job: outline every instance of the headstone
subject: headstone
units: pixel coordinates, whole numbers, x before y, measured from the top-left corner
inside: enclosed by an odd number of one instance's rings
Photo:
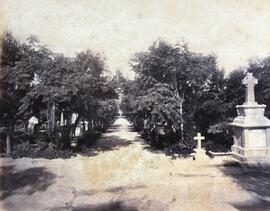
[[[197,141],[197,146],[195,150],[196,154],[195,153],[195,158],[199,160],[204,160],[206,157],[207,159],[206,152],[201,146],[203,145],[201,145],[201,141],[205,139],[205,137],[200,135],[202,134],[201,133],[197,133],[197,136],[193,139]]]
[[[81,129],[80,125],[78,125],[75,130],[75,137],[79,137],[81,134]]]
[[[61,113],[60,126],[61,127],[65,125],[64,120],[64,115],[62,111]]]
[[[88,131],[89,122],[87,121],[85,121],[85,130]]]
[[[71,120],[71,124],[74,124],[78,116],[78,114],[76,113],[72,113]]]
[[[232,146],[232,157],[240,161],[248,163],[270,163],[270,120],[264,116],[264,112],[266,107],[265,105],[260,105],[255,101],[254,86],[258,84],[258,80],[254,77],[252,73],[248,73],[246,77],[242,80],[242,84],[246,86],[245,101],[243,105],[236,106],[238,115],[231,124],[233,131],[233,137],[234,143]]]
[[[122,117],[123,111],[122,113],[121,109],[119,109],[119,116]]]
[[[197,149],[200,150],[202,149],[201,145],[201,141],[205,139],[205,137],[200,135],[202,134],[201,133],[197,133],[197,137],[194,137],[194,140],[197,140]]]
[[[28,130],[33,131],[34,131],[34,129],[35,125],[39,123],[39,121],[37,117],[33,116],[29,119],[28,124]]]

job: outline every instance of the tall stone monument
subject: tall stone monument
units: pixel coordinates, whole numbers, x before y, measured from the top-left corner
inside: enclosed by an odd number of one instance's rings
[[[242,80],[242,84],[246,86],[245,101],[243,105],[237,105],[236,107],[238,116],[235,118],[231,124],[233,131],[233,137],[234,143],[232,147],[232,157],[240,161],[250,163],[261,163],[270,162],[270,120],[264,116],[266,105],[260,105],[255,101],[254,86],[258,84],[258,80],[254,77],[252,73],[248,73],[246,77]]]

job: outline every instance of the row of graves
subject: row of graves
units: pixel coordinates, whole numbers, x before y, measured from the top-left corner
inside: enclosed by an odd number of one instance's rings
[[[29,119],[28,124],[28,130],[31,131],[33,132],[31,133],[35,133],[35,129],[38,124],[39,126],[39,119],[37,117],[33,116]],[[82,121],[80,122],[79,122],[75,130],[75,136],[77,137],[81,135],[82,135],[83,128],[83,124],[85,124],[85,127],[87,131],[88,129],[89,122],[87,121]],[[67,125],[67,121],[68,120],[64,119],[64,115],[62,111],[61,116],[61,120],[56,122],[56,126],[59,127],[65,126]],[[74,124],[79,114],[73,113],[71,119],[71,124]],[[45,130],[48,130],[49,128],[48,123],[44,123],[42,128]]]
[[[55,125],[58,129],[55,133],[55,138],[57,143],[57,140],[63,144],[66,141],[60,141],[60,139],[67,139],[67,134],[65,134],[68,130],[66,129],[68,125],[74,125],[78,117],[78,113],[72,113],[71,119],[69,123],[68,120],[64,118],[64,114],[62,111],[60,121],[56,121]],[[48,122],[47,122],[40,124],[39,120],[37,117],[33,116],[29,119],[28,124],[28,128],[27,128],[30,135],[31,135],[35,138],[41,134],[46,133],[49,131],[49,126]],[[70,143],[71,147],[77,147],[78,143],[78,140],[83,137],[83,135],[89,131],[89,121],[84,120],[80,120],[82,121],[79,121],[75,129],[76,130],[71,131],[72,133]],[[60,146],[61,149],[64,146]]]

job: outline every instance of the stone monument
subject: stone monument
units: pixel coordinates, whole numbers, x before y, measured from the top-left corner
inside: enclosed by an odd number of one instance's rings
[[[197,133],[197,136],[193,138],[195,139],[193,140],[197,140],[197,146],[195,150],[196,153],[195,156],[196,159],[201,159],[206,157],[206,156],[205,152],[206,154],[205,148],[204,150],[201,146],[201,141],[205,139],[205,137],[200,135],[202,134],[201,133]]]
[[[28,120],[28,130],[30,131],[34,131],[35,125],[39,124],[39,121],[37,117],[33,116]]]
[[[245,101],[243,105],[237,105],[236,107],[238,116],[235,118],[231,124],[233,131],[233,137],[234,143],[232,146],[232,157],[240,161],[248,163],[261,163],[270,162],[270,120],[264,116],[264,113],[266,105],[260,105],[255,101],[254,86],[258,84],[258,80],[254,77],[252,73],[248,73],[246,77],[242,80],[242,84],[246,86]]]

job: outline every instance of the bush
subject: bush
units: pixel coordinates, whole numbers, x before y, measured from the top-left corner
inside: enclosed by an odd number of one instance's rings
[[[172,156],[173,158],[177,157],[174,155],[177,155],[179,157],[183,157],[185,158],[189,156],[190,154],[194,152],[193,148],[186,146],[182,145],[180,146],[179,144],[175,144],[173,145],[172,145],[164,149],[165,154],[169,156]]]

